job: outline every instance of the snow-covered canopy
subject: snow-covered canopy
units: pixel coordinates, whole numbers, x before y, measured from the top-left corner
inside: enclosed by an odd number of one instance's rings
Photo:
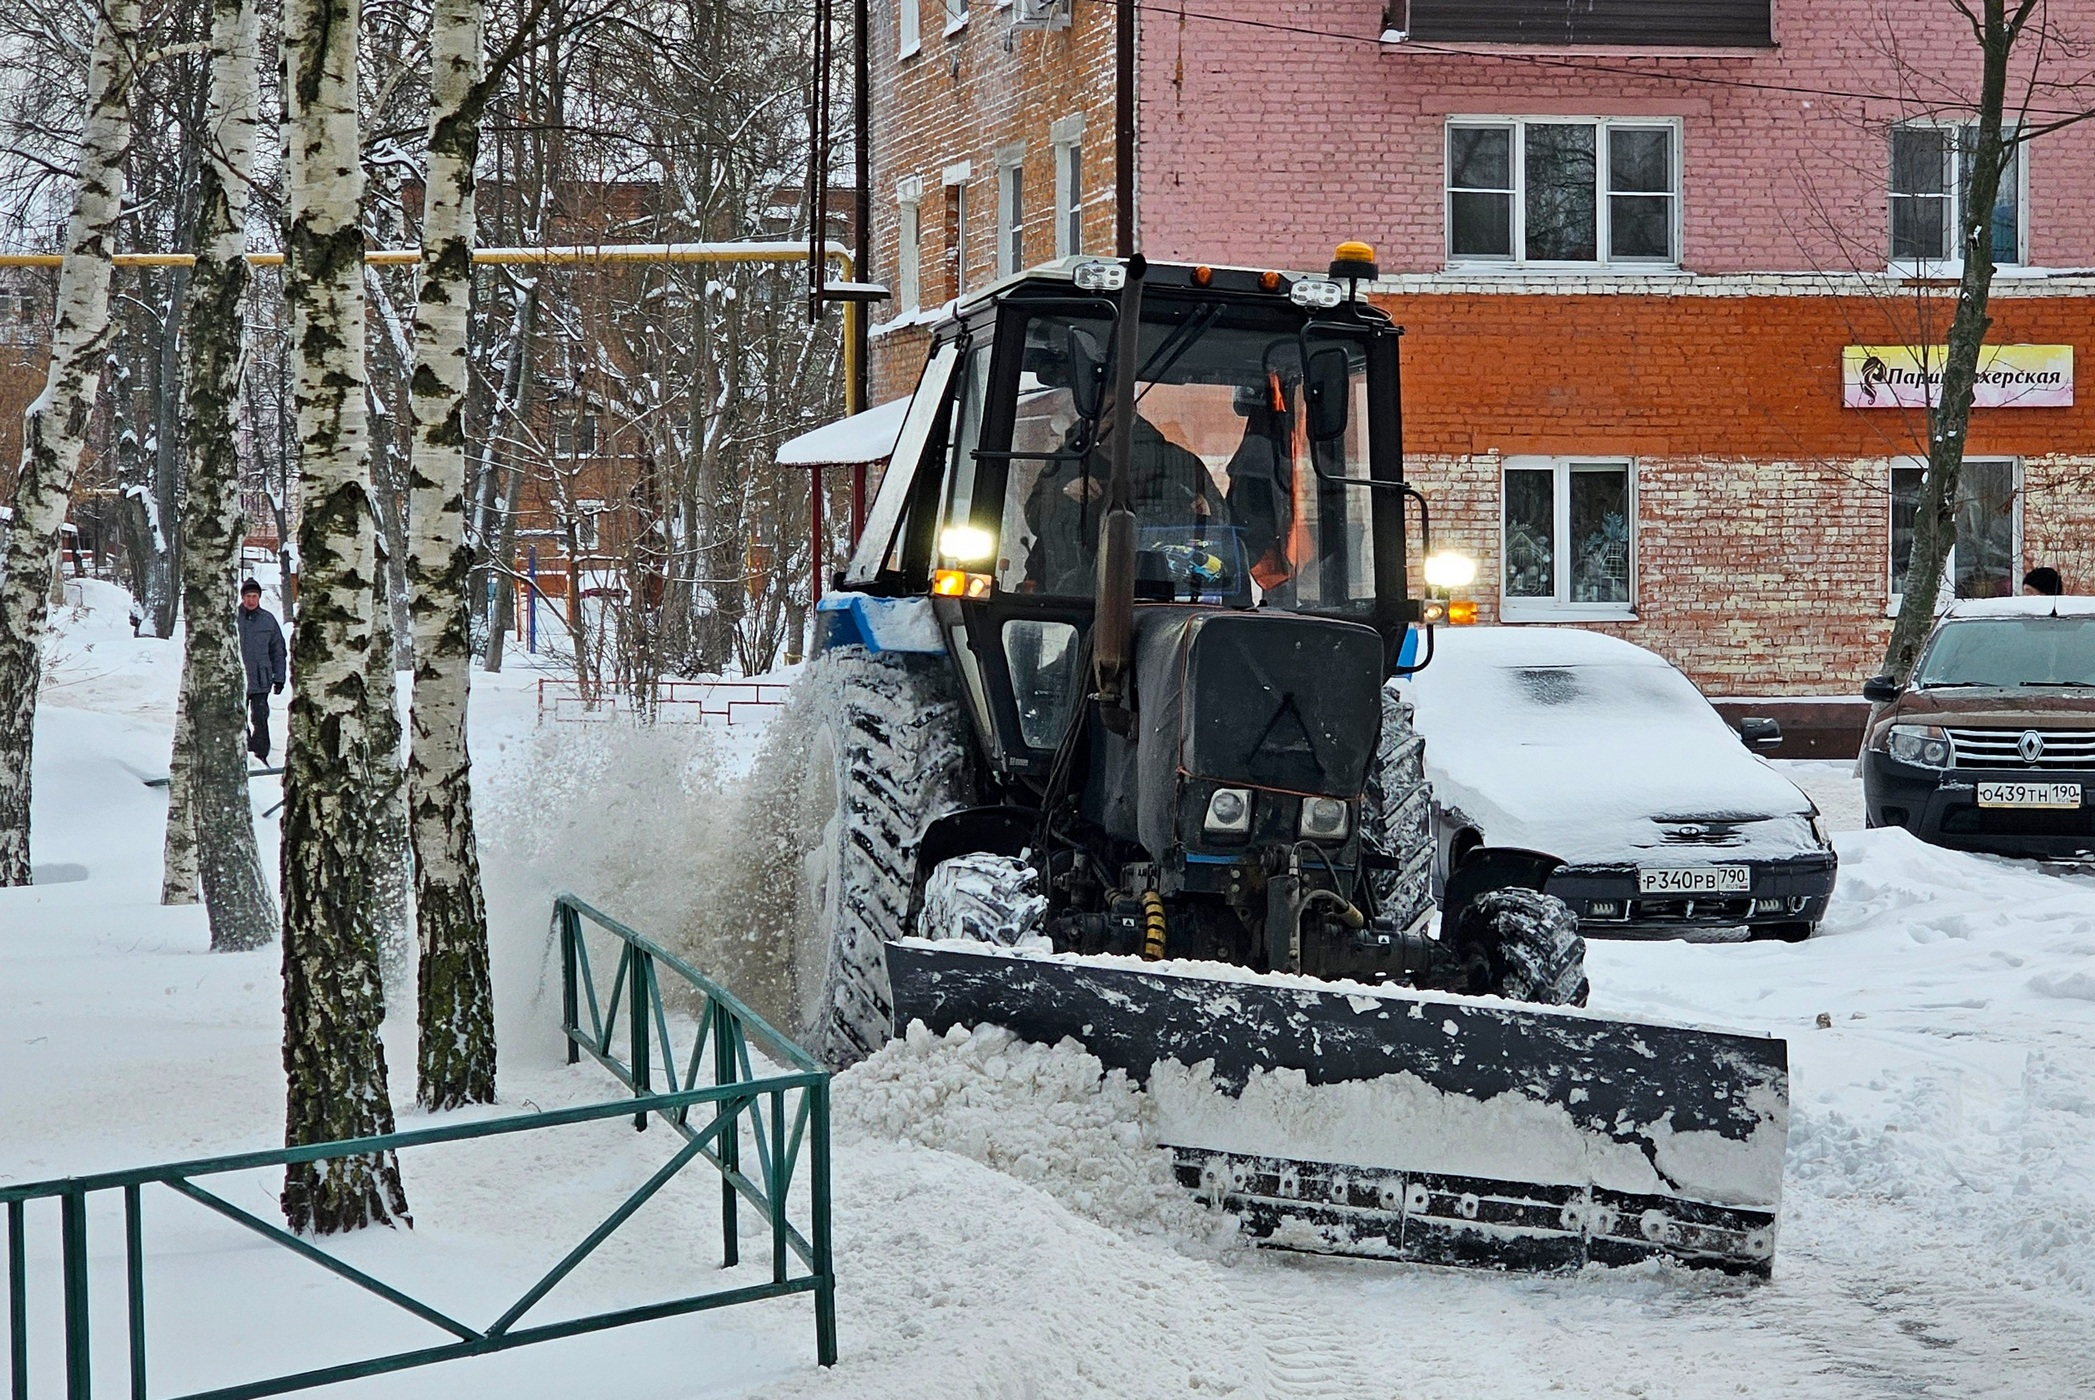
[[[854,465],[884,461],[892,454],[911,399],[903,397],[839,420],[793,438],[782,445],[776,458],[780,467],[811,467],[835,465]]]

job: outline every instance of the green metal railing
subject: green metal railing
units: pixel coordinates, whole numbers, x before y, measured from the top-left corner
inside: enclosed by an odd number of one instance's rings
[[[586,1051],[634,1092],[630,1098],[564,1109],[400,1131],[378,1136],[150,1166],[109,1173],[0,1187],[6,1212],[10,1391],[13,1400],[29,1400],[28,1204],[47,1199],[58,1203],[66,1400],[91,1400],[89,1205],[99,1194],[121,1195],[124,1226],[130,1397],[148,1400],[143,1188],[156,1185],[203,1206],[447,1333],[455,1341],[188,1394],[179,1400],[247,1400],[762,1299],[806,1293],[814,1297],[818,1361],[827,1366],[837,1359],[831,1238],[828,1075],[807,1055],[729,993],[650,940],[569,895],[557,898],[553,921],[563,961],[563,1027],[572,1064]],[[631,1117],[643,1130],[653,1114],[684,1140],[668,1161],[493,1321],[479,1327],[457,1320],[198,1185],[201,1178]],[[771,1280],[528,1326],[523,1320],[538,1303],[678,1173],[699,1157],[718,1170],[722,1189],[723,1268],[739,1263],[738,1210],[745,1200],[769,1222]],[[659,978],[665,968],[686,985],[699,1019],[680,1070]],[[612,937],[620,949],[609,1006],[600,1012],[585,921]],[[790,1219],[789,1204],[805,1151],[805,1230]],[[754,1074],[750,1037],[783,1071]],[[629,1060],[615,1051],[623,1000]],[[754,1161],[753,1173],[743,1166],[745,1128]],[[665,1090],[650,1087],[659,1062]]]

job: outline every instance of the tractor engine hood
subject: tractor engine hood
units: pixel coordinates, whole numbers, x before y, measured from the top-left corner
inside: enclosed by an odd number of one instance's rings
[[[1383,648],[1378,632],[1362,624],[1277,612],[1156,606],[1136,608],[1136,752],[1132,766],[1109,759],[1109,765],[1134,778],[1135,791],[1109,795],[1107,825],[1135,838],[1158,859],[1173,846],[1181,779],[1352,800],[1362,795],[1380,727]]]

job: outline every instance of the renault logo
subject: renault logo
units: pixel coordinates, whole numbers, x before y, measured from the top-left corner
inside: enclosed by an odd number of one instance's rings
[[[2025,763],[2035,764],[2042,758],[2044,751],[2044,741],[2042,735],[2035,731],[2024,731],[2020,736],[2017,747],[2019,755]]]

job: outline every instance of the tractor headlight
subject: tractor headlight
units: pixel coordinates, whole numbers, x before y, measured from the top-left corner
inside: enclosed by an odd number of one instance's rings
[[[1952,748],[1948,735],[1940,727],[1898,724],[1891,727],[1887,747],[1890,756],[1898,761],[1918,766],[1940,769],[1950,767],[1952,760]]]
[[[1076,288],[1092,292],[1112,292],[1121,290],[1126,285],[1127,273],[1126,267],[1118,262],[1095,260],[1080,263],[1071,271]]]
[[[1247,789],[1219,788],[1212,794],[1208,803],[1203,828],[1210,833],[1239,834],[1249,832],[1252,810],[1251,794]]]
[[[1342,801],[1326,797],[1310,797],[1303,801],[1298,828],[1301,837],[1312,840],[1339,840],[1347,834],[1349,820],[1348,805]]]
[[[1344,289],[1336,282],[1319,278],[1305,277],[1297,280],[1290,287],[1290,299],[1296,305],[1309,308],[1330,309],[1339,306],[1344,298]]]

